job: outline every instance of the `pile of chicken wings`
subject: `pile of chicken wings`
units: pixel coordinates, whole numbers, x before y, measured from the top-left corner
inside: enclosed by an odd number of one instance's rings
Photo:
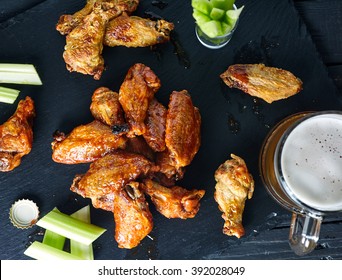
[[[198,109],[193,104],[190,94],[185,90],[172,92],[167,108],[156,100],[155,96],[161,85],[159,78],[149,67],[138,62],[130,68],[120,88],[118,93],[104,87],[98,88],[93,94],[90,109],[94,118],[92,122],[76,127],[67,135],[61,132],[56,132],[52,144],[52,158],[55,162],[67,164],[86,163],[91,163],[88,171],[84,174],[76,175],[71,186],[72,191],[86,198],[90,198],[94,207],[113,212],[115,224],[115,238],[120,248],[132,248],[137,246],[143,238],[149,234],[153,227],[153,221],[146,195],[155,206],[156,210],[168,218],[179,218],[183,219],[192,218],[197,214],[200,206],[200,200],[205,194],[204,190],[188,189],[175,185],[183,176],[186,168],[192,161],[200,146],[200,135],[201,117]]]
[[[67,14],[60,17],[56,26],[56,30],[63,35],[66,35],[66,44],[64,49],[63,56],[67,68],[70,72],[75,71],[84,74],[92,75],[94,79],[99,80],[105,67],[102,51],[104,45],[112,47],[118,46],[135,47],[146,47],[166,42],[170,40],[170,33],[174,28],[174,24],[161,19],[155,21],[130,15],[138,8],[139,0],[88,0],[84,8],[71,15]]]

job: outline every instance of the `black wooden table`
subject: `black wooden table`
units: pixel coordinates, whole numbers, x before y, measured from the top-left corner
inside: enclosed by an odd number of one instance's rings
[[[117,57],[112,51],[105,50],[108,66],[100,82],[95,82],[89,77],[67,72],[61,57],[64,40],[53,28],[60,13],[73,13],[86,2],[82,0],[75,1],[29,0],[0,0],[0,62],[23,62],[36,64],[44,84],[42,88],[21,87],[22,94],[33,96],[39,111],[35,123],[35,140],[32,152],[14,172],[0,175],[0,221],[1,225],[0,242],[0,259],[29,259],[23,253],[28,244],[39,237],[40,230],[36,227],[26,230],[15,229],[9,222],[8,212],[11,205],[17,198],[28,197],[38,202],[42,216],[56,206],[66,212],[74,210],[90,202],[71,193],[68,188],[75,174],[86,172],[87,166],[61,166],[51,161],[51,135],[58,127],[68,132],[74,127],[91,119],[88,108],[92,91],[99,86],[105,85],[117,89],[129,66],[136,62],[145,62],[160,75],[165,91],[159,97],[166,104],[171,90],[186,88],[193,94],[194,103],[198,105],[203,115],[203,143],[200,151],[186,175],[182,184],[190,187],[205,188],[207,192],[198,215],[195,219],[185,221],[167,220],[154,211],[155,227],[151,235],[152,239],[145,239],[140,246],[132,250],[117,249],[113,234],[113,223],[111,213],[92,208],[92,219],[94,223],[107,228],[107,232],[95,243],[95,258],[100,259],[342,259],[342,215],[329,216],[324,221],[318,246],[310,255],[297,257],[290,249],[287,241],[289,229],[290,213],[278,206],[267,194],[261,183],[258,170],[258,154],[261,143],[272,125],[288,115],[302,110],[342,109],[342,0],[277,1],[270,0],[260,1],[236,0],[238,5],[246,4],[238,31],[225,49],[213,51],[202,48],[194,36],[190,5],[181,1],[166,1],[169,5],[163,11],[151,5],[151,0],[143,0],[137,13],[143,15],[147,9],[174,21],[179,38],[190,59],[191,66],[187,68],[175,57],[171,44],[162,48],[159,56],[145,50],[131,50],[119,49]],[[271,106],[225,87],[216,77],[232,62],[262,62],[293,71],[305,81],[303,94]],[[253,198],[247,202],[244,217],[246,236],[238,239],[221,235],[223,221],[213,199],[213,172],[232,152],[244,157],[256,181],[256,190]],[[0,123],[4,122],[13,112],[13,107],[0,105]],[[233,118],[240,124],[240,131],[236,132],[226,123]],[[169,73],[170,69],[177,72]]]

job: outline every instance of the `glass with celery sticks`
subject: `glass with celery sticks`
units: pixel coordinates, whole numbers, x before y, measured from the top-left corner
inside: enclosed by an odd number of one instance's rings
[[[210,49],[218,49],[224,47],[231,39],[238,25],[239,17],[244,7],[237,8],[235,4],[235,0],[192,0],[193,16],[196,22],[195,31],[197,37],[201,44]]]

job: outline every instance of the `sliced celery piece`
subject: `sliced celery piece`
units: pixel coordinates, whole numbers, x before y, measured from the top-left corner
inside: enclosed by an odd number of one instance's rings
[[[43,242],[42,243],[50,246],[60,250],[63,250],[65,242],[65,237],[58,234],[52,231],[48,230],[46,230],[44,234]]]
[[[0,83],[26,84],[35,85],[42,85],[41,79],[40,78],[35,68],[32,64],[16,64],[0,63]]]
[[[18,96],[20,91],[18,90],[4,87],[0,87],[0,102],[11,104],[13,104],[15,100],[16,100]]]
[[[244,8],[244,6],[241,6],[241,7],[235,10],[229,10],[226,12],[225,19],[226,23],[230,24],[233,28],[238,20],[241,13]]]
[[[92,260],[94,259],[93,248],[93,244],[87,245],[79,242],[75,240],[70,240],[70,250],[71,254],[75,255],[83,259],[88,260]],[[71,217],[75,218],[79,220],[90,224],[91,223],[90,214],[90,207],[91,206],[87,205],[71,215]]]
[[[56,233],[72,240],[76,240],[79,242],[89,245],[95,240],[102,234],[107,230],[95,225],[80,221],[68,215],[52,210],[38,221],[37,224],[39,226],[52,231]]]
[[[207,0],[192,0],[191,3],[192,7],[197,10],[207,15],[209,15],[211,11],[212,7],[212,3]]]
[[[63,250],[66,238],[52,231],[48,230],[46,230],[44,234],[43,241],[44,244],[51,246],[57,249]],[[53,211],[55,211],[59,212],[60,211],[56,208],[54,208]]]
[[[83,259],[77,256],[76,256],[64,251],[42,243],[37,241],[34,241],[24,252],[24,254],[32,258],[39,260],[81,260]]]
[[[236,0],[211,0],[213,7],[215,7],[226,11],[230,9],[233,9],[233,5],[235,1]]]

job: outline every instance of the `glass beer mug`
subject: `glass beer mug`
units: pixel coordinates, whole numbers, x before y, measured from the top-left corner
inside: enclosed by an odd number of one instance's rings
[[[325,215],[342,211],[342,111],[323,111],[321,112],[304,112],[293,115],[283,120],[272,129],[266,138],[261,150],[259,162],[261,177],[268,192],[279,204],[293,213],[290,227],[289,240],[290,247],[298,255],[304,255],[312,251],[316,247],[319,236],[322,220]]]

